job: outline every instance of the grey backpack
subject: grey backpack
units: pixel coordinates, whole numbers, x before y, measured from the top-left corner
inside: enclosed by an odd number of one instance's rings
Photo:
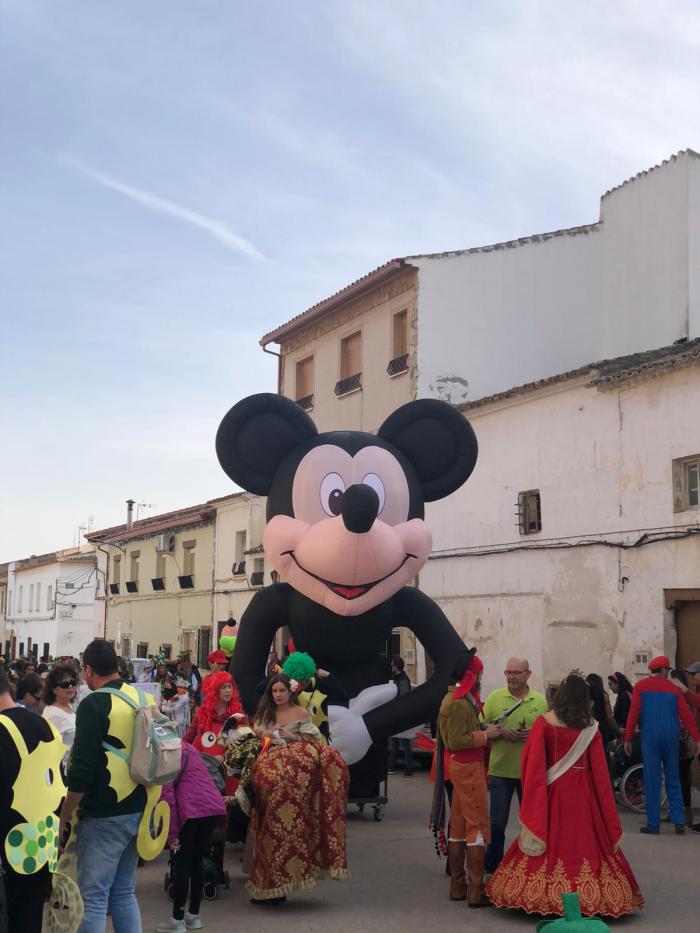
[[[176,724],[162,713],[155,703],[149,703],[145,695],[139,690],[139,702],[133,699],[121,690],[111,687],[103,687],[95,692],[114,694],[125,701],[135,712],[131,749],[118,749],[107,742],[102,743],[103,747],[128,763],[130,776],[135,783],[142,785],[160,785],[173,781],[180,769],[181,743]]]

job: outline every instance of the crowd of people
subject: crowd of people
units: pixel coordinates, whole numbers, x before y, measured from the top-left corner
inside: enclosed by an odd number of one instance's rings
[[[310,887],[323,877],[347,878],[345,826],[349,772],[341,756],[328,745],[326,717],[309,703],[317,679],[325,678],[330,694],[342,689],[306,655],[291,655],[285,662],[295,679],[271,655],[270,674],[260,685],[260,705],[254,717],[246,716],[228,667],[230,658],[220,648],[208,655],[209,670],[202,675],[186,654],[174,662],[152,657],[136,674],[107,641],[96,638],[79,658],[41,663],[23,659],[0,665],[0,728],[0,755],[11,765],[0,772],[0,846],[7,903],[7,929],[15,933],[40,932],[48,910],[59,911],[60,929],[103,933],[109,913],[115,933],[140,933],[141,919],[135,890],[138,861],[155,857],[166,842],[170,850],[172,915],[157,926],[159,933],[182,933],[203,926],[199,913],[205,881],[205,865],[216,833],[223,840],[245,841],[247,884],[253,904],[272,906],[282,904],[291,890]],[[129,754],[136,708],[156,707],[171,719],[181,743],[177,772],[162,787],[135,780]],[[34,808],[22,802],[50,779],[51,793]],[[61,891],[50,893],[52,876],[60,881]]]
[[[0,852],[11,933],[40,932],[46,910],[66,910],[80,933],[103,933],[109,913],[116,933],[139,933],[142,927],[135,886],[139,860],[154,858],[166,842],[170,851],[172,913],[156,930],[168,933],[199,929],[206,860],[216,839],[245,843],[244,865],[251,902],[262,907],[280,905],[291,891],[312,886],[320,878],[346,879],[346,812],[349,783],[347,766],[332,744],[326,703],[348,704],[343,687],[307,655],[296,651],[282,662],[271,652],[255,716],[246,716],[223,649],[210,653],[203,674],[185,653],[175,661],[153,656],[135,673],[106,640],[95,639],[79,659],[18,660],[0,665]],[[584,914],[619,917],[644,906],[638,883],[620,848],[622,833],[611,781],[611,762],[617,753],[632,757],[636,742],[643,762],[647,836],[661,832],[662,779],[666,789],[669,822],[677,834],[700,831],[691,807],[691,766],[700,742],[700,661],[675,671],[666,656],[653,659],[647,676],[633,685],[619,670],[607,678],[571,672],[554,691],[535,692],[527,658],[512,657],[505,663],[505,685],[481,700],[482,661],[470,650],[456,660],[451,684],[436,715],[432,825],[438,848],[447,854],[450,898],[474,908],[494,905],[544,915],[561,913],[561,894],[577,890]],[[145,700],[160,710],[181,742],[178,769],[163,786],[150,786],[133,779],[128,751],[136,711]],[[413,772],[410,740],[403,735],[389,741],[389,770],[396,771],[398,751],[403,752],[405,775]],[[514,795],[519,801],[520,834],[506,852],[506,832]],[[392,675],[398,693],[412,689],[402,658],[392,658]],[[64,894],[50,896],[51,878],[57,867]]]
[[[700,831],[700,823],[693,823],[690,770],[700,742],[700,662],[693,662],[686,671],[672,670],[668,658],[660,656],[649,663],[649,676],[633,685],[620,671],[609,675],[608,685],[616,700],[612,709],[600,675],[572,672],[547,698],[530,687],[531,670],[526,658],[509,658],[504,673],[507,684],[481,701],[480,688],[483,664],[468,652],[454,670],[453,682],[439,710],[436,782],[431,821],[440,848],[447,852],[451,879],[449,897],[477,908],[492,905],[544,915],[562,912],[561,894],[578,891],[584,914],[618,917],[641,908],[644,902],[633,873],[620,849],[622,830],[611,782],[610,762],[619,743],[630,760],[638,727],[643,771],[646,822],[640,832],[653,835],[660,833],[662,774],[668,800],[668,819],[677,835]],[[518,796],[520,835],[504,855],[504,841],[513,795]],[[445,793],[450,797],[449,827],[445,838]]]

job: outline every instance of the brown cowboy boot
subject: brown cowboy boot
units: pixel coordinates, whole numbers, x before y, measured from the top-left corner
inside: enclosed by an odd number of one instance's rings
[[[451,900],[458,901],[466,900],[467,896],[467,883],[465,869],[465,853],[466,843],[463,841],[448,841],[448,862],[450,870],[450,883],[449,896]]]
[[[468,907],[473,908],[491,906],[491,902],[485,893],[484,882],[485,845],[468,845],[466,849],[468,881]]]

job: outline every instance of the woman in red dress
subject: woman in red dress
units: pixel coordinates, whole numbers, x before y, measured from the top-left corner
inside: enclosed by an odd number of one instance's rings
[[[495,906],[522,909],[529,913],[562,915],[561,893],[578,891],[583,914],[619,917],[642,907],[644,902],[631,869],[620,849],[622,830],[610,782],[604,750],[596,722],[592,719],[590,698],[585,680],[573,673],[565,679],[557,691],[551,711],[536,720],[523,752],[522,773],[523,796],[520,814],[521,831],[488,884],[487,893]]]

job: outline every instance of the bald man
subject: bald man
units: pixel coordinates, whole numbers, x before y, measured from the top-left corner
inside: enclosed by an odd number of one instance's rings
[[[487,848],[485,859],[485,869],[488,874],[494,872],[503,858],[505,834],[513,793],[517,793],[519,802],[522,796],[521,773],[521,760],[523,746],[537,717],[547,711],[547,704],[544,696],[532,690],[528,684],[531,673],[527,658],[512,657],[506,663],[505,670],[506,686],[491,693],[484,704],[483,715],[485,722],[495,722],[521,700],[522,704],[503,721],[500,737],[493,742],[488,765],[490,801],[491,841]]]

